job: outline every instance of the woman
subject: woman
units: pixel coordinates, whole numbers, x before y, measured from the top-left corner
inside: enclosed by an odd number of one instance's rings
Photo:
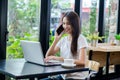
[[[79,65],[85,65],[86,53],[87,42],[84,36],[82,35],[80,29],[81,31],[80,26],[80,22],[78,14],[72,11],[68,12],[66,12],[63,17],[62,20],[62,25],[64,29],[64,30],[59,36],[56,32],[55,37],[55,38],[51,46],[48,50],[46,54],[45,62],[46,60],[46,62],[52,59],[55,60],[65,61],[63,60],[66,59],[74,59],[74,64]],[[61,76],[66,79],[66,78],[79,79],[85,77],[84,73],[72,73],[70,74],[66,74]],[[57,52],[59,52],[60,50],[60,57],[54,56]],[[68,34],[68,35],[62,38],[61,38],[64,33]]]

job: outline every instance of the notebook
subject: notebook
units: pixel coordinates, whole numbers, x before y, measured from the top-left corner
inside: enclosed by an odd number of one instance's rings
[[[52,61],[46,63],[45,61],[44,63],[44,58],[42,49],[41,44],[40,42],[30,41],[25,40],[21,40],[20,43],[23,51],[24,57],[27,62],[29,62],[37,64],[44,66],[56,66],[61,64],[62,63],[57,61],[55,62],[56,61],[52,62]]]

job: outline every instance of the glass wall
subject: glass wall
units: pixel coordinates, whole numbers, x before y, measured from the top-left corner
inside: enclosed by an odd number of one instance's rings
[[[20,40],[27,40],[38,41],[39,32],[40,14],[40,0],[8,0],[8,29],[9,33],[7,45],[7,58],[19,58],[23,57],[22,52],[20,45]],[[85,36],[87,36],[87,34],[90,34],[97,31],[98,17],[99,0],[83,0],[82,3],[82,24],[82,34]],[[65,12],[70,10],[74,10],[75,0],[51,0],[51,6],[50,30],[50,46],[54,38],[55,31],[57,27],[61,22],[60,19]],[[106,42],[107,41],[113,38],[114,33],[116,32],[117,16],[117,10],[118,0],[106,0],[105,17],[105,36],[107,36]]]
[[[106,0],[106,4],[104,5],[106,5],[105,10],[105,19],[104,17],[105,21],[105,30],[106,42],[110,43],[114,43],[114,39],[115,41],[114,37],[116,33],[117,25],[117,18],[118,4],[118,0]]]
[[[23,55],[20,45],[20,40],[25,40],[38,41],[39,34],[39,30],[40,16],[40,2],[41,4],[40,0],[8,0],[8,22],[7,26],[8,24],[8,29],[9,33],[7,45],[7,58],[22,58],[23,56]]]

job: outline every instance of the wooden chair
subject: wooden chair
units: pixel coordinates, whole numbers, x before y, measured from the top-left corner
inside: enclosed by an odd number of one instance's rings
[[[96,61],[91,60],[87,60],[86,63],[86,65],[85,66],[89,68],[89,74],[87,78],[86,79],[86,80],[90,80],[90,78],[94,76],[95,77],[98,72],[100,67],[100,63]]]

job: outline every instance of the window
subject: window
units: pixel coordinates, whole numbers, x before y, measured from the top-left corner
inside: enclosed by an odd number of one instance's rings
[[[38,41],[39,34],[39,30],[40,16],[40,0],[8,0],[8,26],[9,36],[8,40],[9,39],[7,43],[7,58],[22,58],[23,56],[22,50],[20,46],[20,40],[25,40]]]
[[[106,42],[113,43],[115,39],[114,38],[115,33],[116,35],[117,25],[117,18],[118,4],[118,0],[104,0],[106,1],[105,14],[105,30]]]
[[[86,36],[88,36],[86,35],[94,32],[97,31],[97,27],[99,27],[97,25],[98,21],[97,23],[98,19],[98,10],[99,0],[83,0],[82,5],[82,34]]]

